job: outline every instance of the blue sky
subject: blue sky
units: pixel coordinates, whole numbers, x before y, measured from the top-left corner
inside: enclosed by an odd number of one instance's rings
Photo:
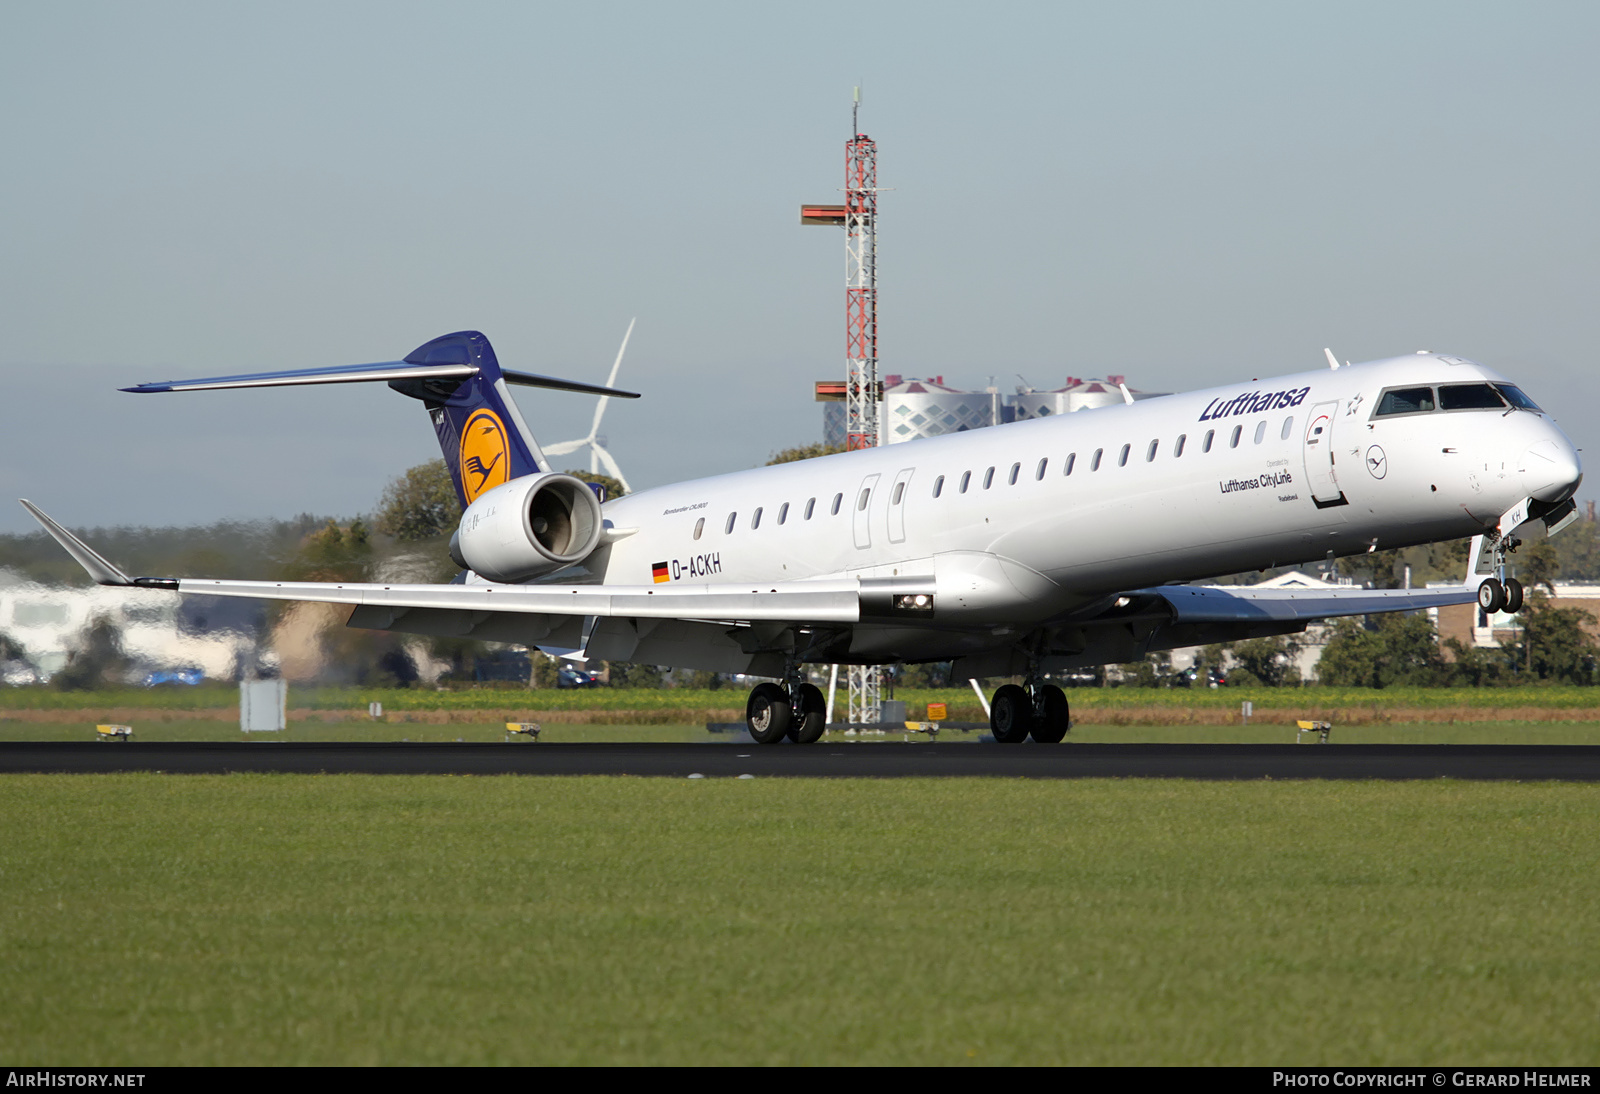
[[[1171,391],[1320,366],[1323,345],[1353,361],[1426,348],[1472,356],[1511,376],[1557,416],[1582,448],[1600,439],[1591,318],[1596,290],[1600,6],[1581,4],[564,4],[10,4],[0,8],[0,256],[0,374],[8,390],[0,485],[78,526],[370,510],[390,476],[437,453],[419,407],[378,387],[134,397],[112,389],[150,379],[391,359],[446,330],[484,330],[508,367],[601,381],[630,316],[639,321],[620,382],[646,394],[607,412],[609,445],[637,487],[750,466],[821,429],[810,382],[843,373],[842,233],[797,225],[799,202],[831,199],[841,184],[852,85],[865,85],[862,128],[880,143],[882,369],[976,386],[1123,372],[1138,387]],[[581,436],[594,406],[587,397],[523,392],[518,399],[542,441]],[[0,532],[32,527],[22,509],[0,505]]]

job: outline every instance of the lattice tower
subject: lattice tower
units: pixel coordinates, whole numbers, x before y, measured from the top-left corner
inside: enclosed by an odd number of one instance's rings
[[[848,449],[874,447],[879,444],[879,407],[881,396],[878,381],[876,261],[876,145],[870,138],[858,133],[846,145],[845,229],[846,233],[847,349],[846,430]]]

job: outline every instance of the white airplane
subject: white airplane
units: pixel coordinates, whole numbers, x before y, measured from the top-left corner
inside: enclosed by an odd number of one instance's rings
[[[1477,601],[1486,611],[1520,607],[1521,587],[1504,570],[1516,526],[1537,518],[1554,532],[1572,519],[1581,471],[1576,450],[1554,421],[1518,388],[1476,362],[1429,352],[1331,368],[702,479],[606,501],[583,482],[552,470],[510,399],[505,383],[624,395],[629,393],[502,370],[483,335],[468,331],[436,338],[399,362],[143,385],[125,390],[155,392],[381,380],[426,404],[465,508],[450,550],[463,571],[450,585],[355,584],[129,577],[27,502],[22,502],[100,584],[169,589],[185,593],[352,604],[349,626],[517,643],[598,658],[776,677],[750,692],[746,718],[756,741],[812,743],[823,734],[824,699],[801,671],[807,663],[877,664],[955,659],[959,678],[1020,674],[994,694],[990,715],[997,742],[1060,742],[1070,725],[1066,693],[1042,679],[1049,671],[1134,660],[1154,650],[1298,632],[1313,620]],[[1442,590],[1266,589],[1186,585],[1204,577],[1475,535],[1466,583]]]

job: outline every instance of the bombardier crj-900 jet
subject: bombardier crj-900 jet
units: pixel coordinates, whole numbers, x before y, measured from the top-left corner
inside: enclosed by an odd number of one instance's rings
[[[379,380],[426,405],[464,510],[450,550],[463,571],[448,585],[271,582],[130,577],[28,503],[23,503],[100,584],[166,589],[183,593],[351,604],[350,627],[499,641],[611,660],[773,677],[750,692],[746,719],[756,741],[814,743],[824,732],[824,699],[804,665],[953,661],[959,678],[1019,675],[1024,683],[1000,687],[989,705],[996,742],[1061,742],[1071,722],[1066,696],[1045,674],[1137,659],[1155,650],[1299,632],[1315,620],[1477,601],[1486,611],[1518,609],[1523,591],[1505,569],[1518,526],[1537,520],[1553,533],[1573,518],[1581,472],[1576,449],[1547,413],[1514,384],[1471,360],[1425,352],[1321,370],[700,479],[611,500],[549,464],[511,399],[506,384],[632,396],[626,392],[501,369],[484,335],[467,331],[438,337],[397,362],[139,385],[130,392],[173,392]],[[1441,590],[1271,589],[1189,584],[1211,576],[1475,536],[1465,583]]]

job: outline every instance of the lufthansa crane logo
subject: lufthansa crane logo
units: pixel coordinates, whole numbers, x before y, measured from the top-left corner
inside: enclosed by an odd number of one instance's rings
[[[1385,452],[1379,445],[1371,445],[1366,452],[1366,466],[1372,476],[1378,479],[1383,479],[1386,475],[1388,466]]]
[[[510,458],[507,434],[502,421],[492,410],[481,408],[470,414],[461,436],[459,464],[463,491],[469,504],[486,491],[507,481]]]

